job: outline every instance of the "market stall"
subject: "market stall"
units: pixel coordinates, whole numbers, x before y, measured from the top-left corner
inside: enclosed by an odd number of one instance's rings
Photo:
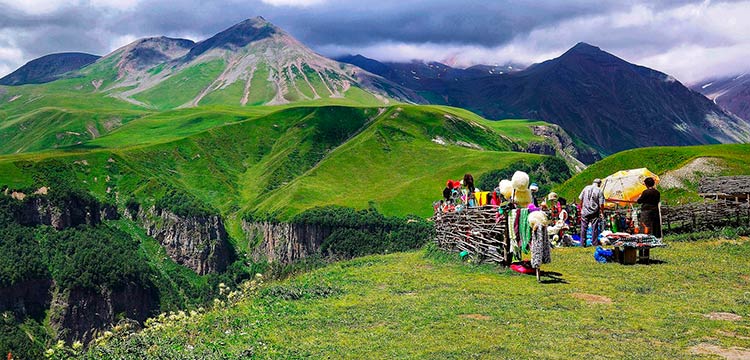
[[[613,246],[614,260],[623,264],[633,264],[637,262],[650,262],[650,249],[667,246],[660,239],[651,234],[651,230],[639,221],[639,209],[636,202],[645,189],[644,180],[649,177],[653,178],[658,185],[659,179],[657,175],[645,168],[627,170],[619,171],[609,176],[603,180],[602,191],[606,201],[605,205],[603,229],[599,239],[601,244]]]

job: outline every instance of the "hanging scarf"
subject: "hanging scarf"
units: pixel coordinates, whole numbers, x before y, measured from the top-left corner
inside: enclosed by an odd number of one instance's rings
[[[551,246],[547,232],[546,226],[539,226],[537,229],[533,230],[533,238],[531,248],[531,264],[533,268],[539,268],[543,264],[551,263]]]
[[[525,253],[529,253],[530,249],[529,245],[531,240],[531,228],[528,222],[528,217],[529,213],[528,209],[520,209],[519,230],[521,241],[521,250]]]

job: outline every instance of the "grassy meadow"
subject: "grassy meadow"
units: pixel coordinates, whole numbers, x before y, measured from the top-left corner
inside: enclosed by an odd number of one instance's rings
[[[136,358],[145,357],[225,359],[258,358],[489,358],[711,358],[711,352],[734,351],[750,355],[750,264],[745,260],[750,253],[749,238],[670,242],[669,247],[652,251],[655,263],[648,265],[597,264],[592,257],[593,249],[567,248],[553,249],[553,263],[542,266],[546,273],[541,284],[533,276],[522,275],[485,265],[474,265],[428,247],[422,251],[365,257],[333,264],[286,280],[247,286],[245,292],[217,302],[216,307],[197,314],[163,318],[142,332],[131,336],[120,333],[102,340],[85,354],[85,358]]]

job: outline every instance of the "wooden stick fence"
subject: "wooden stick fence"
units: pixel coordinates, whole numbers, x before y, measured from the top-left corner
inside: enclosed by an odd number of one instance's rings
[[[432,217],[436,231],[435,241],[438,246],[446,251],[461,252],[465,251],[476,257],[479,262],[490,262],[509,267],[511,260],[510,241],[507,217],[503,215],[498,215],[498,207],[493,206],[467,208],[459,212],[437,213]]]
[[[662,206],[662,223],[665,230],[672,232],[680,232],[710,230],[725,226],[750,226],[750,203],[746,202],[743,203],[731,201],[712,201],[708,202],[695,203],[673,206]]]

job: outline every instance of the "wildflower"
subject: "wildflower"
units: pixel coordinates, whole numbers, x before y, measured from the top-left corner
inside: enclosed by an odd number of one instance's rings
[[[75,341],[72,345],[72,349],[77,351],[78,350],[82,349],[83,345],[80,341]]]

